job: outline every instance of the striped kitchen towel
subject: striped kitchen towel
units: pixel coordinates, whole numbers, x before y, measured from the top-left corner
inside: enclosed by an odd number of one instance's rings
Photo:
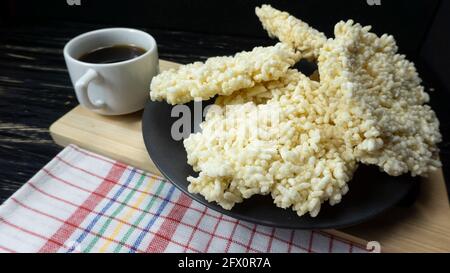
[[[51,161],[0,207],[0,252],[188,252],[366,252],[365,248],[320,231],[291,230],[268,227],[237,220],[214,211],[194,201],[159,176],[145,172],[71,145],[65,149]]]

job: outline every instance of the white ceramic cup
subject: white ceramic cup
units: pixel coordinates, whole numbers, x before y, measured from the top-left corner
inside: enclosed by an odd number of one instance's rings
[[[133,29],[123,28],[109,28],[88,32],[74,38],[65,45],[64,50],[64,56],[71,80],[75,88],[76,95],[80,104],[85,107],[100,114],[109,115],[118,115],[130,113],[143,109],[144,106],[149,96],[149,87],[152,79],[159,71],[158,55],[156,42],[152,36],[142,31]],[[114,46],[115,45],[132,45],[143,48],[147,51],[138,57],[120,62],[104,64],[87,63],[77,60],[84,54],[96,49],[104,47]]]

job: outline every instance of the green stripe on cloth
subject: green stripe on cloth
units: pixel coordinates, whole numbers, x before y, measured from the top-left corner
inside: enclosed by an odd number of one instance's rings
[[[152,197],[149,202],[136,220],[129,229],[121,240],[120,239],[121,244],[118,244],[114,250],[115,253],[121,252],[120,251],[123,245],[122,244],[126,243],[128,239],[136,228],[144,218],[147,214],[146,211],[149,211],[154,204],[157,197],[160,194],[166,183],[161,181],[158,182],[161,184],[159,184],[157,189],[155,193]]]
[[[116,208],[116,209],[112,214],[107,220],[101,228],[98,233],[83,251],[83,252],[87,253],[90,252],[100,238],[102,237],[114,218],[124,209],[126,205],[141,186],[147,174],[143,173],[136,184],[126,197],[123,202],[121,202],[120,206]]]

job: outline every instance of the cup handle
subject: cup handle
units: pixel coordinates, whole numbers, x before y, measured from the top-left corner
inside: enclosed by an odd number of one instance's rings
[[[97,110],[102,108],[105,106],[105,102],[102,100],[91,101],[91,100],[88,95],[88,87],[90,83],[94,80],[100,80],[101,76],[93,69],[88,69],[83,76],[79,79],[77,81],[75,85],[75,90],[78,101],[79,100],[80,104],[87,108],[91,110]]]

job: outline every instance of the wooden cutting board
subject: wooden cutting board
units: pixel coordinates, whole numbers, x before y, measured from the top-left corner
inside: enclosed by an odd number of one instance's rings
[[[423,181],[420,192],[415,203],[409,207],[397,207],[392,209],[375,219],[354,227],[343,230],[327,230],[327,232],[364,245],[369,241],[376,241],[380,243],[382,252],[450,252],[450,209],[442,171],[438,170]],[[121,116],[102,116],[78,106],[51,125],[50,132],[55,142],[60,145],[65,146],[69,144],[75,144],[86,149],[153,173],[160,174],[150,158],[144,145],[141,129],[141,118],[142,112]],[[160,60],[160,70],[178,67],[179,64]]]

